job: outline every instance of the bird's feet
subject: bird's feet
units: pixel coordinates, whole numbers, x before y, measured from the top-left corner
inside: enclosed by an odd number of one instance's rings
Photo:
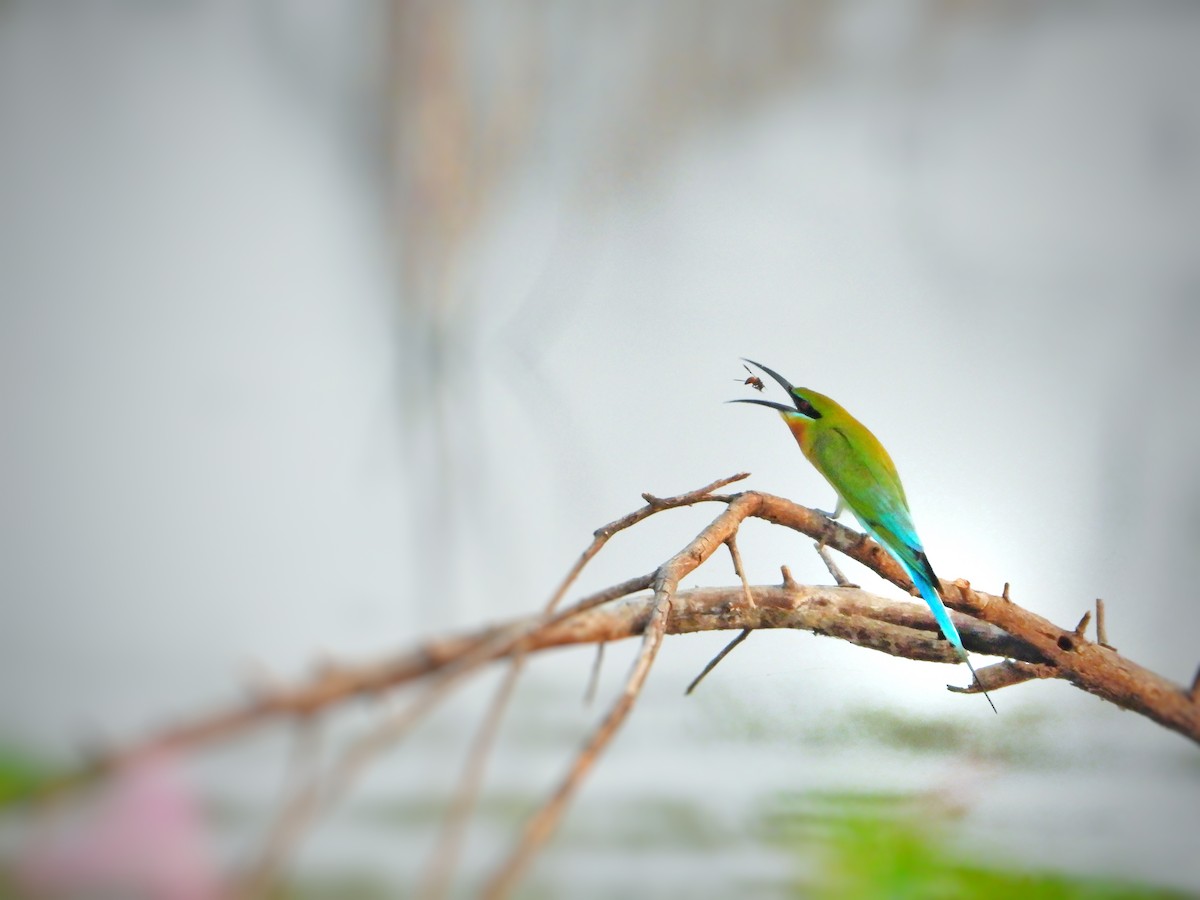
[[[845,510],[845,505],[839,495],[835,507],[832,511],[828,511],[820,509],[815,509],[815,512],[835,522],[842,515]]]

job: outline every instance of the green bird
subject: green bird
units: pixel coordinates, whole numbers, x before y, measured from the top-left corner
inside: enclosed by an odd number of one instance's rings
[[[793,406],[761,399],[742,399],[731,401],[765,406],[778,411],[806,457],[837,493],[838,500],[833,519],[848,507],[865,530],[900,563],[926,601],[943,634],[969,668],[976,683],[983,690],[957,630],[939,594],[940,584],[916,531],[901,481],[891,457],[873,433],[835,401],[807,388],[797,388],[773,370],[752,360],[745,360],[769,375],[787,391]],[[983,692],[994,712],[995,707],[987,693]]]

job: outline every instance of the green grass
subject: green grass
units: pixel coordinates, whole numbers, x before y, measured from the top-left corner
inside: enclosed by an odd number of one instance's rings
[[[1019,897],[1023,900],[1151,900],[1174,900],[1187,894],[1120,881],[1081,877],[1040,870],[1027,870],[997,862],[984,863],[969,859],[952,849],[945,836],[947,819],[930,804],[902,795],[812,793],[782,796],[771,802],[761,821],[761,837],[794,855],[799,873],[789,886],[789,896],[809,898],[879,898],[935,900],[998,900]]]
[[[44,789],[57,778],[65,774],[41,758],[26,750],[0,742],[0,808],[17,803]]]

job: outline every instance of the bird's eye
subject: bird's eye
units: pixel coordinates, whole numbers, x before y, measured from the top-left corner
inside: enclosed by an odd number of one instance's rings
[[[813,419],[818,419],[822,417],[820,412],[808,401],[802,397],[796,396],[795,403],[797,410],[802,414]]]

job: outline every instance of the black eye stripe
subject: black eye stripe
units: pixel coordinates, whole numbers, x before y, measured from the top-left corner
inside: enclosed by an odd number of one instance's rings
[[[821,413],[808,401],[798,396],[794,396],[795,406],[800,413],[813,419],[818,419],[822,417]]]

